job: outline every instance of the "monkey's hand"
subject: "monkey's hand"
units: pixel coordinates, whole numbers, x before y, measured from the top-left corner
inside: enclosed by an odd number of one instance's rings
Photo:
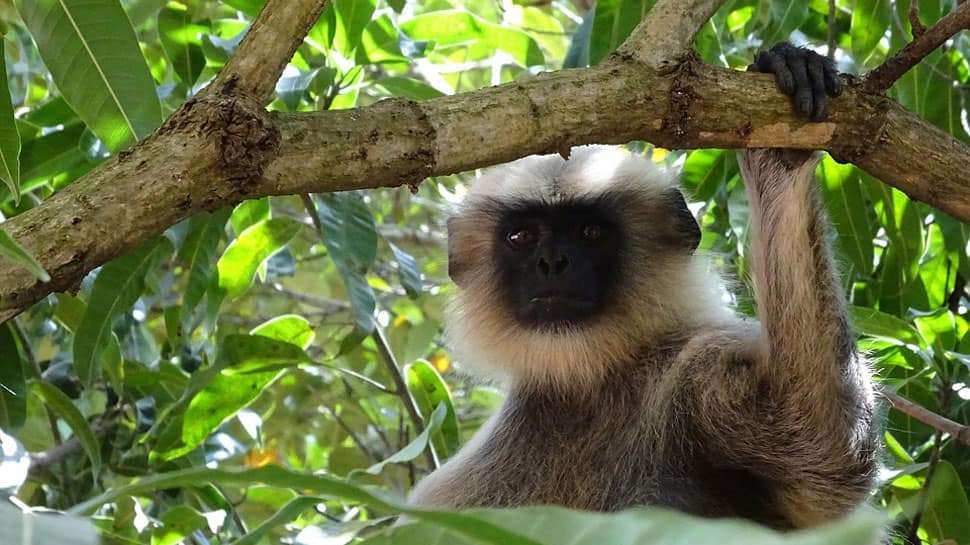
[[[796,47],[785,42],[774,45],[770,50],[758,53],[748,71],[774,74],[780,90],[793,98],[796,111],[807,116],[813,121],[822,121],[827,117],[829,96],[835,97],[841,93],[843,86],[842,79],[831,60],[808,49]]]

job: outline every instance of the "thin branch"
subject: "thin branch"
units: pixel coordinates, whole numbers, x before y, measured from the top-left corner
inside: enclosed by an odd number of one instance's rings
[[[836,0],[829,0],[827,20],[827,57],[830,59],[834,59],[837,45],[836,42],[836,13],[837,9],[836,4]]]
[[[930,28],[916,36],[919,27],[913,25],[914,39],[905,46],[895,55],[886,60],[883,64],[869,72],[864,78],[863,87],[867,92],[882,92],[889,88],[904,74],[919,63],[924,58],[957,33],[962,30],[970,28],[970,2],[959,5]],[[917,0],[912,0],[915,5]],[[912,11],[910,17],[912,22]]]
[[[650,10],[649,14],[644,18],[627,39],[617,50],[615,57],[633,59],[653,69],[663,71],[673,68],[689,54],[695,36],[726,0],[658,0]]]
[[[268,101],[286,65],[324,9],[326,0],[268,0],[259,15],[254,21],[236,51],[210,87],[218,93],[227,94],[243,94],[262,103]]]
[[[890,391],[883,390],[879,393],[889,401],[895,409],[935,429],[948,434],[965,445],[970,446],[970,426],[964,425],[937,414],[906,399]]]
[[[919,4],[919,0],[911,0],[911,1],[908,11],[908,17],[911,27],[912,35],[914,39],[920,38],[925,33],[926,29],[919,18],[920,7]]]

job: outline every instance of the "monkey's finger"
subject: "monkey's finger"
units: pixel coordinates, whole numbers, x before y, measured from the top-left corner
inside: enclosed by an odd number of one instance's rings
[[[825,86],[829,95],[834,97],[841,94],[844,86],[842,77],[841,76],[831,62],[828,62],[824,67]]]
[[[794,99],[796,110],[800,113],[807,116],[811,114],[813,110],[812,84],[810,82],[805,58],[801,55],[792,55],[787,58],[786,61],[794,79],[795,85]]]
[[[822,121],[827,117],[828,97],[826,93],[823,58],[810,58],[807,62],[807,69],[810,82],[813,105],[810,115],[811,121]]]
[[[796,88],[792,72],[782,56],[772,52],[762,52],[757,55],[755,62],[759,71],[765,73],[771,73],[775,75],[777,85],[783,93],[790,96],[794,94]]]

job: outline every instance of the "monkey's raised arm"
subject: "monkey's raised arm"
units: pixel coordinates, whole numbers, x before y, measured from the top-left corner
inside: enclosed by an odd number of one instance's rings
[[[751,149],[743,151],[740,162],[752,211],[752,239],[751,256],[757,311],[761,329],[754,364],[757,404],[762,429],[752,429],[766,459],[784,460],[783,476],[793,484],[786,494],[794,496],[792,504],[807,508],[803,515],[810,517],[813,503],[824,513],[826,501],[835,504],[843,493],[847,503],[858,500],[865,492],[874,467],[872,424],[872,390],[866,366],[856,352],[854,335],[848,319],[842,287],[833,262],[828,223],[813,174],[819,158],[808,150]],[[797,111],[822,121],[827,113],[827,94],[837,94],[841,87],[831,61],[810,51],[782,44],[759,56],[750,69],[774,73],[781,89],[793,97]]]

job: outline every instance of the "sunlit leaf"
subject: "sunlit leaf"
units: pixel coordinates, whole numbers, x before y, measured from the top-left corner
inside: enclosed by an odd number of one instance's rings
[[[65,99],[85,122],[111,150],[118,150],[152,133],[161,124],[161,111],[154,84],[130,23],[118,0],[16,0],[16,5],[60,91]]]
[[[21,139],[14,118],[14,112],[6,77],[5,45],[0,40],[0,75],[3,75],[3,84],[0,90],[0,177],[9,189],[16,203],[20,203],[20,161]]]
[[[625,40],[654,4],[656,0],[601,0],[596,3],[596,7],[589,48],[589,64],[597,64],[613,51]]]
[[[492,23],[465,11],[435,11],[414,17],[400,26],[412,39],[435,42],[436,49],[453,46],[470,47],[469,56],[474,59],[492,55],[495,49],[499,49],[509,54],[522,66],[540,65],[544,63],[544,56],[537,42],[525,32]]]
[[[458,421],[450,391],[447,385],[432,365],[425,360],[418,360],[404,368],[408,389],[425,419],[431,418],[433,411],[437,411],[441,406],[445,406],[445,414],[442,418],[440,433],[435,433],[431,436],[435,450],[443,461],[457,452],[460,442],[460,433]]]
[[[315,334],[308,320],[298,315],[284,315],[272,319],[258,326],[250,331],[250,335],[259,335],[295,345],[305,350],[313,341]]]
[[[242,232],[226,249],[217,265],[219,286],[226,291],[229,297],[236,298],[243,294],[252,284],[254,276],[259,266],[277,252],[283,249],[287,243],[295,237],[301,228],[301,224],[295,220],[285,217],[269,219],[256,224]]]
[[[192,217],[189,221],[188,228],[189,232],[179,252],[179,260],[188,270],[188,279],[183,296],[183,303],[181,307],[183,327],[186,324],[205,294],[206,290],[209,285],[217,248],[225,233],[225,225],[230,213],[229,208],[215,213],[200,213]]]
[[[360,43],[364,29],[370,21],[376,6],[376,0],[332,0],[336,17],[336,33],[334,41],[334,45],[348,57]]]
[[[205,66],[206,60],[201,45],[201,36],[210,30],[207,26],[193,22],[191,15],[187,7],[176,2],[171,2],[158,13],[158,29],[160,40],[175,72],[181,81],[189,85],[194,84]]]
[[[886,34],[890,26],[892,14],[889,0],[854,0],[852,10],[851,28],[850,29],[852,52],[860,64],[867,60],[880,41]],[[792,2],[792,4],[803,4],[798,2]]]

